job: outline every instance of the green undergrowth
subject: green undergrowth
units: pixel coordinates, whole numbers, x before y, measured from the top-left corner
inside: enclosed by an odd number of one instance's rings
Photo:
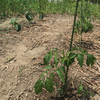
[[[3,5],[1,6],[0,7],[0,19],[6,17],[11,17],[13,15],[21,15],[25,14],[25,11],[30,10],[34,12],[37,12],[38,14],[39,10],[39,0],[13,0],[15,1],[9,0],[0,0],[0,5]],[[41,1],[42,7],[41,11],[45,14],[50,13],[56,14],[55,13],[65,14],[63,13],[74,15],[75,11],[76,2],[72,0],[63,0],[63,2],[59,2],[59,1],[55,3],[53,0],[51,3],[47,1],[49,0],[43,0]],[[93,14],[96,19],[100,19],[100,6],[99,6],[96,4],[90,4],[89,2],[88,6],[89,6],[90,13],[92,16]],[[83,3],[84,7],[86,4],[86,3],[84,0]],[[81,12],[80,8],[79,8],[78,11],[79,14]],[[79,2],[79,7],[80,7],[81,4],[81,2]]]

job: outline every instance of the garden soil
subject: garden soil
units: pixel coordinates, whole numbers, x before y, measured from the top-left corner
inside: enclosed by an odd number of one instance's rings
[[[22,28],[20,32],[17,32],[11,24],[10,26],[10,20],[12,19],[7,19],[4,21],[0,23],[0,100],[61,100],[61,97],[56,95],[57,91],[54,87],[55,93],[50,93],[43,89],[42,92],[36,95],[34,89],[35,82],[37,81],[44,70],[42,68],[45,66],[43,62],[43,57],[52,49],[56,48],[60,50],[64,50],[66,54],[69,51],[71,35],[72,34],[73,22],[74,18],[73,16],[56,14],[46,14],[43,20],[38,20],[40,19],[36,18],[30,23],[23,17],[19,18],[18,22],[22,25]],[[85,61],[82,69],[79,65],[76,60],[69,68],[68,79],[68,85],[66,89],[67,90],[64,99],[67,100],[100,100],[100,47],[100,23],[98,20],[94,20],[96,21],[92,22],[94,27],[92,31],[85,33],[83,33],[82,42],[82,48],[87,50],[90,54],[92,54],[96,57],[97,61],[91,69],[91,66],[87,67],[85,63]],[[93,99],[89,93],[85,96],[80,95],[77,93],[77,89],[79,85],[80,81],[82,81],[84,85],[89,91],[93,93],[94,97]],[[79,39],[80,35],[76,34],[74,36],[73,43],[73,47],[78,46],[79,42]],[[56,73],[55,72],[55,77],[54,82],[58,82],[60,84],[60,88],[62,84],[61,81]],[[86,60],[86,56],[84,59]]]

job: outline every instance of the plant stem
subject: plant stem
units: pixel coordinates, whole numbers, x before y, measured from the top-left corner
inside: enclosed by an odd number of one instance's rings
[[[40,1],[42,0],[39,0],[39,15],[41,12],[41,2]]]
[[[74,33],[74,29],[76,20],[77,13],[78,5],[78,0],[77,0],[76,9],[74,19],[73,29],[71,38],[70,47],[69,51],[71,51],[73,38]]]
[[[84,0],[81,0],[81,24],[82,22],[82,17],[83,17],[82,13],[82,9],[83,3],[82,5],[83,1]],[[80,38],[81,42],[80,40],[81,44],[80,47],[82,47],[82,25],[81,28],[81,40]]]

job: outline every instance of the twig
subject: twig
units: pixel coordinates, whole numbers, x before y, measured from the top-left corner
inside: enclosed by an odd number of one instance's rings
[[[13,60],[17,55],[11,58],[7,61],[4,63],[7,63]]]
[[[87,80],[84,79],[82,79],[88,83],[93,86],[93,83],[92,83]]]

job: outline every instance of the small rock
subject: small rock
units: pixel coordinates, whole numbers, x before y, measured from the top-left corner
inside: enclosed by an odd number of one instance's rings
[[[100,96],[96,94],[95,97],[94,95],[95,100],[99,100],[100,98]]]
[[[25,97],[28,97],[28,94],[26,92]]]
[[[20,92],[19,97],[21,97],[21,95],[25,94],[22,92]]]
[[[34,98],[35,100],[35,95]]]
[[[34,89],[30,88],[29,87],[28,92],[32,92],[32,90]]]

